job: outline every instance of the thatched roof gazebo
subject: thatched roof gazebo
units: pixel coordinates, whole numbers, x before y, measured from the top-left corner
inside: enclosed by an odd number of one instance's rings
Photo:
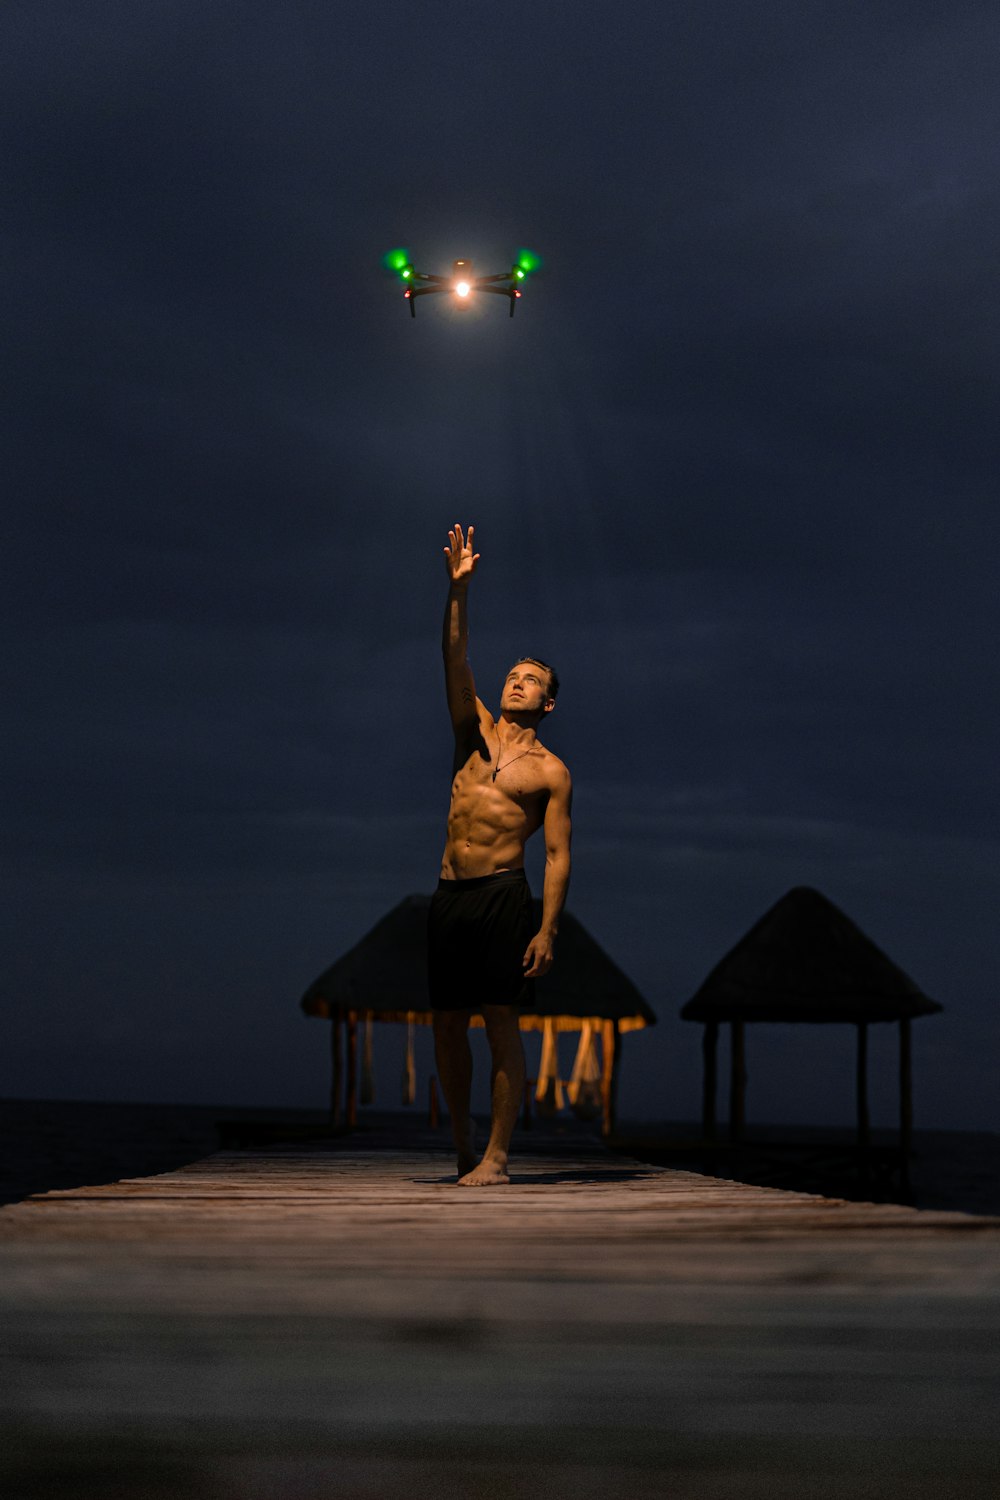
[[[335,1125],[341,1122],[342,1026],[346,1031],[347,1056],[346,1113],[348,1126],[355,1122],[357,1103],[357,1023],[359,1019],[429,1025],[432,1021],[426,975],[428,895],[409,895],[381,919],[358,943],[315,979],[301,998],[304,1013],[332,1021],[333,1084],[330,1104]],[[520,1017],[521,1030],[580,1031],[589,1023],[602,1037],[601,1097],[604,1132],[612,1130],[622,1034],[655,1024],[656,1016],[636,988],[571,913],[561,914],[556,961],[548,974],[534,982],[535,1006]],[[482,1025],[481,1016],[473,1015],[472,1026]],[[536,915],[540,921],[541,903],[535,900]]]
[[[909,1154],[912,1130],[912,1076],[910,1027],[913,1018],[942,1011],[941,1005],[927,997],[844,913],[813,888],[797,887],[780,899],[717,964],[692,998],[681,1008],[682,1019],[704,1022],[703,1126],[709,1139],[715,1135],[716,1053],[719,1023],[728,1022],[731,1028],[730,1136],[738,1140],[744,1125],[746,1076],[744,1030],[746,1022],[844,1022],[857,1025],[857,1113],[859,1145],[867,1149],[870,1139],[867,1091],[867,1028],[872,1022],[899,1022],[900,1031],[900,1144],[904,1157]]]

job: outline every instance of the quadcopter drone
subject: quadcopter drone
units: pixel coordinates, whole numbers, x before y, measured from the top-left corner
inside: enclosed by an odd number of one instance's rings
[[[416,299],[421,296],[442,293],[452,293],[458,306],[468,306],[474,294],[482,291],[507,297],[509,301],[509,316],[513,317],[517,301],[522,295],[520,283],[541,264],[540,258],[531,251],[521,250],[509,271],[479,276],[473,276],[473,262],[467,258],[453,261],[451,274],[446,276],[419,271],[413,265],[407,250],[401,248],[387,253],[383,262],[386,268],[398,274],[405,285],[404,298],[408,301],[411,317],[416,317]]]

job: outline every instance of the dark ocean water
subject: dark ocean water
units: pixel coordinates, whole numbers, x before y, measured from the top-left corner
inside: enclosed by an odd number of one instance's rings
[[[202,1158],[220,1149],[233,1132],[220,1129],[222,1123],[265,1121],[322,1127],[327,1119],[322,1111],[260,1110],[207,1106],[35,1100],[0,1100],[0,1203],[8,1203],[40,1191],[114,1182],[124,1177],[155,1175]]]
[[[324,1111],[205,1106],[29,1100],[0,1100],[0,1203],[10,1203],[40,1191],[113,1182],[121,1178],[155,1175],[207,1156],[225,1146],[247,1144],[275,1135],[298,1139],[327,1129]],[[860,1178],[848,1131],[757,1127],[738,1153],[724,1151],[709,1160],[687,1145],[698,1134],[696,1127],[683,1123],[659,1126],[623,1123],[619,1134],[622,1147],[647,1160],[745,1181],[841,1196],[913,1203],[919,1207],[961,1210],[976,1214],[1000,1214],[1000,1134],[919,1130],[915,1136],[908,1191],[891,1171]],[[409,1113],[362,1112],[358,1135],[342,1139],[374,1146],[410,1139],[419,1148],[429,1140],[422,1110]],[[553,1133],[565,1139],[576,1134],[593,1145],[593,1130],[554,1122],[540,1122],[533,1138],[522,1138],[521,1149]],[[876,1145],[888,1147],[892,1137],[875,1135]],[[447,1143],[446,1130],[434,1135],[435,1145]]]
[[[697,1126],[681,1123],[656,1127],[641,1123],[623,1127],[615,1144],[639,1159],[754,1184],[862,1201],[893,1202],[922,1208],[964,1212],[980,1215],[1000,1215],[1000,1135],[991,1132],[915,1131],[912,1154],[904,1177],[895,1132],[874,1130],[866,1167],[858,1152],[854,1133],[848,1129],[757,1125],[749,1128],[739,1148],[728,1147],[723,1140],[714,1153],[693,1144],[700,1134]]]

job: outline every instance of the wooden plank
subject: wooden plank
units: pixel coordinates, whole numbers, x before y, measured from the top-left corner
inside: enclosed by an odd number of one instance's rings
[[[0,1481],[10,1497],[112,1494],[141,1500],[172,1496],[307,1500],[553,1495],[769,1499],[993,1496],[999,1456],[993,1409],[1000,1368],[1000,1221],[815,1197],[642,1165],[594,1151],[547,1149],[517,1160],[513,1185],[500,1190],[458,1188],[445,1152],[368,1151],[330,1143],[221,1154],[162,1176],[38,1196],[0,1212],[0,1313],[8,1337],[0,1363],[5,1398],[0,1426]]]

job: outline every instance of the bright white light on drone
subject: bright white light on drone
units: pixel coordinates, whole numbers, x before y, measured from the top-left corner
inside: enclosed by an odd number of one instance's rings
[[[464,298],[468,296],[471,289],[470,284],[463,280],[456,283],[455,290],[457,296]]]

